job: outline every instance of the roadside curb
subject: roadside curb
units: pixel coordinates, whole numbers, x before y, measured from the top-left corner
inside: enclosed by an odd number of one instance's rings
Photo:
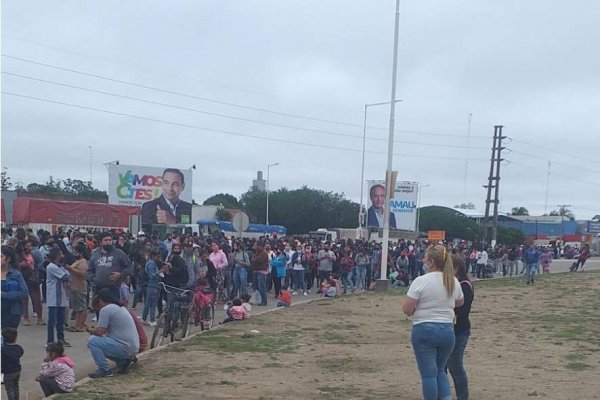
[[[221,329],[228,325],[217,325],[209,330],[199,331],[187,336],[179,341],[171,342],[156,348],[149,349],[137,355],[138,363],[152,353],[153,354],[170,346],[183,343],[195,337],[217,329]],[[258,312],[259,313],[253,313],[251,318],[286,309],[287,308],[292,308],[298,305],[308,304],[325,299],[332,299],[325,297],[319,297],[317,298],[309,299],[297,302],[288,307],[277,307]],[[87,376],[75,382],[74,389],[87,383],[96,380]],[[73,393],[66,393],[54,394],[48,397],[42,397],[42,399],[54,399],[61,395],[68,395]]]

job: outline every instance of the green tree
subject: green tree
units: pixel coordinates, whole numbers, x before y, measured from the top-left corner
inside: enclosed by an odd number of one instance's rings
[[[475,241],[480,238],[480,229],[477,224],[460,213],[445,207],[431,206],[419,208],[420,217],[419,218],[419,230],[425,232],[432,230],[442,230],[446,232],[446,239],[455,239],[455,238]]]
[[[229,209],[239,209],[240,205],[238,199],[234,196],[230,194],[223,193],[219,193],[208,198],[204,201],[203,205],[209,205],[222,206]]]
[[[562,216],[566,217],[571,220],[575,220],[575,216],[573,212],[568,208],[564,206],[560,206],[558,210],[553,210],[548,214],[551,216]]]
[[[64,195],[71,196],[76,198],[97,200],[108,201],[108,194],[104,191],[98,190],[92,186],[91,182],[87,181],[68,179],[64,180],[56,179],[51,175],[44,184],[34,183],[29,184],[24,188],[24,192],[37,193],[53,196],[59,196]]]
[[[523,207],[513,207],[511,211],[511,215],[520,216],[529,216],[529,212],[527,208]]]
[[[7,171],[6,168],[4,168],[1,173],[1,191],[10,190],[13,185],[12,184],[10,181],[11,178],[7,175]]]
[[[342,194],[313,189],[305,186],[299,189],[291,190],[284,188],[269,193],[269,223],[286,226],[289,233],[294,234],[304,233],[321,228],[349,228],[356,227],[358,223],[357,219],[359,208],[358,204],[347,199]],[[248,215],[252,223],[265,223],[266,217],[266,193],[258,191],[248,191],[242,195],[240,202],[243,209]]]
[[[232,217],[231,212],[224,208],[219,208],[216,213],[216,216],[217,220],[222,221],[231,221],[232,219]]]
[[[497,237],[497,243],[502,244],[510,245],[517,244],[519,245],[525,243],[525,236],[522,231],[513,228],[509,228],[498,226]]]

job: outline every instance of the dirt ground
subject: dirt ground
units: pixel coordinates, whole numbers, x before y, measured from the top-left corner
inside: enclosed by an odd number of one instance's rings
[[[202,334],[144,357],[128,375],[94,381],[78,387],[75,393],[61,398],[94,399],[348,399],[421,399],[420,380],[410,342],[410,320],[401,313],[402,291],[387,294],[367,293],[322,300],[269,313]],[[476,282],[472,318],[472,334],[465,357],[472,399],[600,399],[600,271],[569,274],[555,274],[538,278],[533,286],[526,286],[522,278]],[[250,330],[258,330],[260,334],[250,334]]]

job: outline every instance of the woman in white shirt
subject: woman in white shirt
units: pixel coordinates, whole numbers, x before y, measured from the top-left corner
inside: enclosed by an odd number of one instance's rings
[[[444,246],[436,245],[426,249],[424,260],[428,273],[415,279],[411,285],[402,305],[402,309],[405,314],[413,316],[413,323],[411,339],[419,371],[421,375],[424,400],[451,400],[451,392],[447,376],[444,369],[454,346],[455,338],[453,326],[454,308],[460,306],[464,303],[464,297],[459,283],[455,277],[451,258]]]

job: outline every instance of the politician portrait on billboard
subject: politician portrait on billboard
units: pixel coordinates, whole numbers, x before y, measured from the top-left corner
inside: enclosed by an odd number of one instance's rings
[[[176,168],[165,168],[119,165],[109,165],[109,203],[114,204],[141,206],[142,224],[190,224],[192,211],[191,196],[191,171],[187,170],[183,171]]]
[[[185,189],[185,179],[183,174],[179,169],[167,168],[162,175],[162,195],[156,198],[143,204],[142,209],[142,224],[164,224],[191,223],[191,216],[192,204],[181,199],[180,196]]]
[[[384,212],[386,208],[386,190],[383,181],[368,181],[370,187],[369,192],[371,205],[367,211],[367,227],[383,228]],[[396,222],[395,215],[390,212],[389,225],[391,229],[396,229]]]

